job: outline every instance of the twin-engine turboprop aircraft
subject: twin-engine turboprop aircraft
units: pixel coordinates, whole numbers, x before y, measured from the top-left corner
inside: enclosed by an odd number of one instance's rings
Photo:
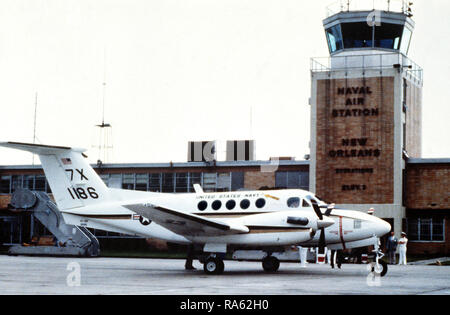
[[[371,215],[356,211],[334,209],[334,205],[327,205],[311,193],[302,190],[252,191],[209,193],[204,193],[199,185],[195,185],[196,192],[183,194],[143,192],[108,188],[86,160],[82,149],[11,142],[4,142],[0,146],[22,150],[38,154],[55,200],[67,224],[158,239],[176,243],[202,246],[204,270],[207,274],[218,274],[224,271],[223,256],[228,252],[245,249],[258,249],[266,252],[267,256],[263,261],[264,271],[278,271],[279,261],[271,254],[280,249],[283,251],[293,245],[334,249],[355,248],[378,244],[378,238],[388,233],[392,229],[388,223]]]

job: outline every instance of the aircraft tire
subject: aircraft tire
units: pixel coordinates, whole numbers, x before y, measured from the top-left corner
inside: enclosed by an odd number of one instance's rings
[[[278,271],[280,265],[280,261],[275,257],[271,256],[267,256],[262,262],[262,264],[264,271],[269,272],[269,273]]]
[[[211,257],[206,260],[204,264],[204,271],[206,274],[213,275],[218,275],[223,273],[224,269],[224,264],[222,260],[216,257]]]
[[[380,277],[384,277],[387,274],[388,270],[388,266],[386,262],[381,260],[379,260],[379,263],[382,267],[382,269],[380,273]],[[372,270],[372,272],[375,271],[375,267],[373,267]]]

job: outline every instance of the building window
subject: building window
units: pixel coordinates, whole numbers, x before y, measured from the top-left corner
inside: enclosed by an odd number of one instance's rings
[[[51,188],[47,180],[45,181],[46,185],[46,193],[51,194],[52,193]]]
[[[175,173],[176,179],[175,181],[176,183],[175,191],[178,193],[187,193],[188,191],[188,173]]]
[[[22,182],[23,176],[21,175],[14,175],[16,176],[12,176],[12,182],[11,193],[12,193],[17,189],[19,189],[23,187],[23,183]]]
[[[301,171],[294,171],[292,172],[277,172],[275,178],[275,183],[277,188],[298,189],[309,190],[309,172]]]
[[[148,174],[136,174],[136,180],[135,189],[139,191],[148,191]]]
[[[244,172],[233,172],[231,175],[231,191],[238,191],[244,188]]]
[[[109,174],[100,174],[99,176],[105,184],[105,185],[109,187]]]
[[[440,242],[445,241],[444,234],[444,219],[430,218],[414,218],[412,219],[408,219],[408,236],[409,240],[414,241],[433,241]]]
[[[173,193],[174,191],[174,174],[170,173],[163,173],[162,176],[162,192],[167,193]]]
[[[197,184],[202,185],[201,178],[202,173],[189,173],[189,182],[190,180],[189,189],[190,192],[194,192],[195,190],[193,186],[195,184]]]
[[[12,176],[0,176],[0,193],[4,194],[8,194],[10,193],[11,177]]]
[[[32,175],[24,175],[23,180],[23,184],[22,188],[27,189],[33,191],[34,189],[34,176]]]
[[[135,178],[134,174],[123,174],[122,185],[122,189],[133,190],[135,189],[135,185],[134,187],[135,182]]]
[[[231,190],[231,173],[219,173],[217,177],[217,192],[226,192]]]
[[[206,192],[214,192],[216,191],[217,177],[217,173],[203,173],[203,190]]]
[[[114,188],[121,188],[122,186],[122,174],[111,174],[109,180],[109,186],[107,187]]]
[[[46,180],[45,176],[41,175],[39,175],[35,177],[35,182],[34,189],[37,191],[46,191]]]
[[[159,173],[155,173],[157,174],[149,174],[149,191],[154,192],[160,192],[161,190],[161,174]]]

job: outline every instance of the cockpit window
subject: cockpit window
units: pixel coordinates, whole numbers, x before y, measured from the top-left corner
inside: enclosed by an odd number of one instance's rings
[[[300,198],[296,197],[293,197],[288,199],[287,204],[289,208],[298,208],[300,205]]]
[[[302,207],[311,207],[311,206],[308,202],[308,200],[307,202],[304,198],[302,202]]]

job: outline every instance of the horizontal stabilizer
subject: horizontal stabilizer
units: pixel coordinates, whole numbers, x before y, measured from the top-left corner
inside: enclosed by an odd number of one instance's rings
[[[0,146],[26,151],[36,154],[41,155],[53,155],[58,154],[69,151],[78,152],[82,153],[86,151],[85,149],[65,147],[61,146],[55,146],[35,144],[24,143],[14,142],[0,142]]]

